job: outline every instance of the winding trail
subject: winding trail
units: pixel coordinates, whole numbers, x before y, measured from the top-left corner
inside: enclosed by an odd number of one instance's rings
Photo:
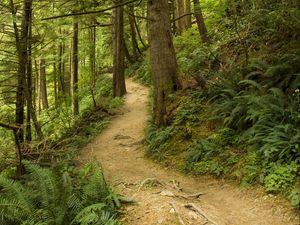
[[[290,209],[287,202],[277,197],[264,194],[259,188],[241,188],[227,181],[217,180],[207,177],[191,177],[163,167],[145,158],[143,142],[147,118],[147,107],[148,89],[128,79],[127,84],[128,93],[125,98],[125,104],[122,108],[120,114],[115,116],[108,127],[91,143],[84,148],[79,159],[83,161],[94,157],[102,163],[106,177],[118,193],[132,197],[138,202],[124,207],[121,219],[125,225],[174,225],[179,224],[210,225],[214,224],[223,225],[300,225],[299,215]]]

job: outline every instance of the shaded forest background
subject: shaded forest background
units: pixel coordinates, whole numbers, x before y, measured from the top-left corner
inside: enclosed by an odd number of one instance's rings
[[[113,193],[104,180],[101,170],[97,165],[91,164],[80,170],[76,168],[73,160],[81,148],[91,141],[108,123],[110,117],[123,102],[122,97],[126,92],[125,76],[133,77],[137,81],[151,88],[150,120],[146,133],[146,155],[168,166],[174,167],[182,171],[199,175],[204,174],[238,180],[241,185],[262,184],[267,192],[282,195],[290,199],[293,206],[299,207],[300,201],[300,67],[300,21],[299,2],[295,0],[249,1],[213,0],[144,1],[83,1],[77,0],[37,1],[27,0],[21,1],[5,0],[0,3],[0,169],[1,173],[0,184],[3,197],[0,203],[0,219],[16,224],[62,224],[67,221],[71,224],[87,224],[94,219],[109,224],[118,224],[114,211],[123,199]],[[61,207],[56,207],[58,202],[65,202]],[[21,182],[12,182],[17,176]],[[92,217],[100,211],[101,217]],[[43,205],[41,212],[35,208]],[[36,190],[31,196],[30,189]],[[80,197],[80,191],[86,193]]]

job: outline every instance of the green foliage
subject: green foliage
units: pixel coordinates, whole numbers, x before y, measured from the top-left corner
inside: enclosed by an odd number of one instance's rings
[[[164,157],[163,152],[165,145],[166,147],[167,142],[175,133],[173,127],[166,127],[158,128],[152,124],[147,128],[146,133],[146,142],[148,146],[147,147],[146,154],[155,158],[161,161]]]
[[[300,166],[293,162],[289,165],[286,164],[284,165],[277,166],[277,165],[273,167],[270,173],[265,177],[264,182],[266,189],[266,191],[276,193],[276,192],[285,191],[291,189],[292,186],[299,171]]]
[[[74,224],[102,224],[108,225],[119,224],[114,218],[114,210],[116,206],[112,200],[113,194],[105,181],[100,167],[96,164],[88,164],[78,171],[74,169],[63,166],[59,166],[51,168],[44,168],[31,164],[27,164],[26,168],[29,173],[20,181],[14,181],[1,176],[0,179],[0,187],[2,188],[0,206],[0,223],[8,225],[11,224],[42,224],[49,225],[53,224],[57,225]]]
[[[194,173],[198,174],[202,174],[209,173],[218,177],[232,171],[234,166],[239,160],[238,154],[234,152],[229,148],[225,147],[227,138],[225,133],[219,132],[221,133],[212,135],[205,139],[201,139],[195,140],[193,145],[190,146],[188,154],[185,160],[185,169]]]
[[[177,126],[183,125],[187,123],[196,124],[200,124],[198,123],[202,120],[199,116],[199,113],[204,109],[205,105],[206,96],[199,90],[195,91],[192,91],[189,98],[182,98],[179,106],[178,106],[176,114],[174,118],[174,125]]]
[[[289,196],[289,197],[291,201],[292,205],[299,208],[300,204],[300,189],[299,178],[298,181],[295,185],[292,191]]]
[[[148,55],[147,55],[143,57],[141,61],[138,61],[131,65],[130,66],[126,71],[126,75],[130,77],[133,77],[133,79],[141,84],[146,86],[150,86],[152,84],[149,64],[149,60],[150,60]]]
[[[180,36],[174,37],[174,44],[177,50],[177,60],[180,69],[184,74],[188,75],[196,75],[194,74],[200,75],[206,77],[209,70],[204,68],[209,68],[213,67],[216,62],[216,55],[215,57],[216,52],[213,46],[206,46],[200,44],[199,34],[196,27],[193,27],[185,32]]]

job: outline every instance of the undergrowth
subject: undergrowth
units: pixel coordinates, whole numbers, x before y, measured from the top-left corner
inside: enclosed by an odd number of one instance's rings
[[[300,203],[300,79],[300,47],[297,41],[299,37],[299,11],[295,10],[296,1],[285,2],[277,1],[267,4],[262,1],[252,1],[253,4],[237,1],[227,0],[226,7],[219,11],[225,15],[207,19],[208,29],[213,40],[212,45],[205,45],[200,42],[196,27],[193,27],[174,40],[182,81],[188,89],[177,93],[174,110],[171,116],[172,122],[169,126],[161,128],[156,127],[150,123],[146,132],[147,150],[147,155],[168,165],[174,166],[186,172],[197,174],[210,174],[217,177],[225,177],[238,180],[242,185],[255,184],[259,183],[265,187],[266,192],[284,195],[291,200],[292,206],[299,207]],[[192,86],[189,80],[194,80],[198,87]]]
[[[89,225],[93,224],[114,225],[120,224],[116,219],[116,209],[120,207],[120,201],[107,184],[105,180],[100,166],[95,163],[91,163],[87,164],[80,169],[67,166],[63,164],[47,168],[30,163],[26,163],[26,167],[27,175],[23,176],[21,180],[18,181],[8,178],[2,174],[0,177],[1,198],[0,203],[0,224],[11,225],[15,225],[19,224],[26,225],[64,225],[68,224],[77,225]]]

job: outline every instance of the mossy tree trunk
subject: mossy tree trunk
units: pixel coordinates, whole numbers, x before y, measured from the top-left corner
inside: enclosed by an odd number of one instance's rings
[[[200,4],[199,0],[193,0],[195,13],[193,14],[195,15],[197,24],[201,39],[204,43],[210,43],[210,38],[208,36],[207,30],[204,19]]]
[[[124,37],[124,25],[123,6],[112,9],[114,10],[113,11],[113,96],[116,97],[120,97],[126,94],[125,77],[125,58]],[[115,1],[114,4],[118,4],[122,3],[122,0],[118,0],[120,1]]]

